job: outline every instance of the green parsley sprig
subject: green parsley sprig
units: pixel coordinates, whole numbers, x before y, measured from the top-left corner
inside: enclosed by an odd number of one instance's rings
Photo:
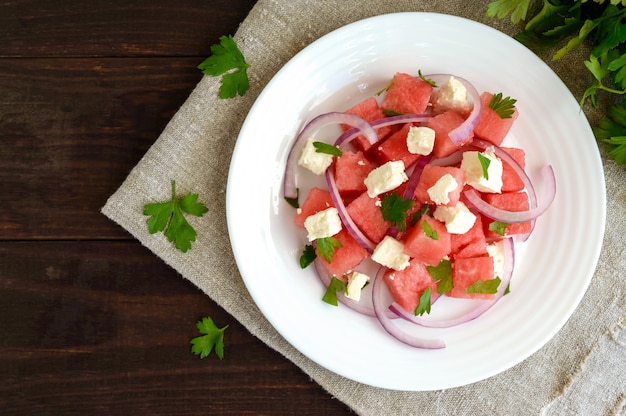
[[[228,327],[228,325],[221,328],[218,327],[210,317],[205,317],[196,323],[197,328],[202,335],[194,338],[190,340],[192,353],[200,356],[200,358],[205,358],[214,350],[219,359],[223,359],[224,355],[224,335],[225,331]]]
[[[200,217],[209,210],[204,204],[197,202],[198,194],[189,193],[179,200],[176,195],[176,182],[173,180],[171,184],[171,191],[172,195],[170,201],[155,203],[149,203],[144,206],[144,215],[150,216],[147,222],[150,233],[164,232],[169,241],[174,243],[176,248],[183,252],[187,252],[191,247],[191,243],[196,240],[197,232],[186,220],[183,213]]]
[[[247,71],[250,67],[232,36],[231,35],[219,37],[220,43],[211,46],[212,55],[205,59],[198,67],[203,73],[212,76],[222,76],[222,84],[219,90],[219,96],[224,99],[228,98],[232,98],[237,95],[242,96],[247,92],[250,86]]]

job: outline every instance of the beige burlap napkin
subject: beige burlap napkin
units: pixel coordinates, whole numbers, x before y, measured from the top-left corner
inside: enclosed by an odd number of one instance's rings
[[[607,226],[601,258],[590,287],[579,307],[564,327],[550,342],[529,358],[505,372],[472,385],[443,391],[423,392],[388,391],[353,382],[330,372],[310,361],[284,340],[263,317],[249,295],[238,273],[228,240],[225,207],[225,190],[230,158],[240,128],[254,100],[274,74],[296,53],[321,36],[348,23],[378,14],[407,11],[426,11],[458,15],[490,25],[510,35],[519,30],[509,22],[490,19],[485,16],[486,1],[449,0],[379,1],[260,0],[234,35],[250,65],[251,90],[244,97],[228,100],[218,99],[219,80],[207,76],[201,81],[149,151],[102,209],[103,213],[124,228],[184,277],[192,282],[234,316],[256,336],[291,360],[331,394],[362,415],[399,414],[470,415],[590,415],[623,414],[626,396],[626,333],[623,326],[626,313],[625,275],[626,265],[626,172],[604,158],[608,199]],[[143,210],[145,202],[163,200],[170,196],[170,180],[177,180],[179,195],[188,191],[199,192],[211,211],[203,217],[189,219],[198,232],[198,239],[188,253],[178,252],[161,234],[149,235]],[[551,62],[548,55],[542,56],[578,98],[589,80],[581,58],[588,56],[588,50],[582,50],[558,62]],[[590,121],[595,122],[602,112],[587,110]]]

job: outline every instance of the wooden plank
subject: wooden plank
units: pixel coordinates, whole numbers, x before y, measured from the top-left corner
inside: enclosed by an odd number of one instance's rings
[[[0,242],[0,334],[0,414],[213,414],[230,415],[255,414],[346,415],[351,413],[344,404],[332,398],[298,368],[254,337],[231,316],[137,242]],[[219,326],[228,325],[225,341],[225,358],[221,361],[214,355],[201,359],[190,352],[189,339],[197,335],[195,322],[204,316],[211,316]]]
[[[99,214],[99,209],[125,178],[130,170],[145,153],[202,77],[195,58],[81,58],[43,59],[0,59],[0,115],[0,177],[4,180],[0,208],[0,239],[23,239],[128,238],[128,234]]]
[[[145,56],[204,56],[210,52],[210,45],[216,43],[221,35],[233,34],[239,24],[246,17],[256,0],[213,0],[209,1],[183,0],[158,2],[153,0],[110,0],[76,1],[70,0],[38,1],[10,0],[3,2],[0,8],[0,57]]]

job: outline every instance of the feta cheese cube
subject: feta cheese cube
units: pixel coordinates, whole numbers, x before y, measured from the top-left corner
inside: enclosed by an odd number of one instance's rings
[[[407,147],[409,152],[413,154],[426,155],[430,154],[433,150],[435,139],[435,131],[429,127],[415,126],[411,126],[407,135]]]
[[[400,271],[407,267],[409,263],[410,256],[404,253],[404,244],[390,236],[385,236],[381,242],[377,245],[372,254],[371,259],[376,262],[384,266]]]
[[[311,171],[317,175],[322,175],[333,162],[333,155],[317,152],[313,144],[316,140],[312,137],[307,140],[300,153],[298,161],[299,165]]]
[[[335,207],[331,207],[318,212],[307,217],[304,222],[304,226],[308,233],[308,237],[309,241],[313,241],[318,238],[323,238],[332,236],[338,233],[342,228],[341,220],[339,216],[338,211]]]
[[[501,242],[497,242],[486,245],[487,251],[489,255],[493,258],[494,262],[494,271],[496,276],[502,277],[504,270],[504,264],[505,260],[504,255],[504,248]]]
[[[487,148],[484,152],[472,151],[464,152],[461,167],[465,174],[467,184],[481,192],[494,193],[500,193],[502,188],[502,182],[503,166],[502,162],[495,154],[492,148]],[[486,158],[489,162],[487,170],[487,175],[485,175],[479,154]]]
[[[467,113],[471,110],[471,106],[468,100],[467,90],[463,83],[451,76],[446,82],[433,92],[432,99],[433,106],[436,112],[441,113],[450,110],[455,110],[461,113]]]
[[[473,226],[476,220],[476,215],[470,211],[466,205],[460,201],[454,207],[441,206],[437,206],[433,214],[434,218],[445,223],[447,231],[452,234],[463,234],[469,231]]]
[[[445,174],[438,179],[433,186],[432,186],[426,190],[431,200],[436,204],[446,204],[450,202],[449,193],[457,189],[459,185],[454,177],[450,174]]]
[[[362,290],[364,287],[370,280],[369,276],[366,275],[357,271],[353,271],[347,275],[347,280],[346,291],[345,296],[356,301],[359,301],[361,296]]]
[[[368,195],[373,198],[382,193],[387,192],[399,186],[409,179],[405,172],[404,162],[400,161],[390,161],[372,170],[368,175],[364,181],[367,188]]]

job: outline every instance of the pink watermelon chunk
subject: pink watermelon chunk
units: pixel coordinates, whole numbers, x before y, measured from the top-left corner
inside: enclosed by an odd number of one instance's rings
[[[503,161],[503,169],[502,180],[503,184],[501,188],[502,192],[517,192],[524,189],[524,183],[509,164]],[[523,169],[525,166],[525,151],[520,148],[502,147]]]
[[[389,270],[382,276],[395,302],[405,310],[412,313],[419,304],[420,298],[424,291],[430,286],[432,295],[436,293],[437,285],[423,263],[416,260],[411,260],[408,267],[401,271]]]
[[[428,120],[427,125],[435,131],[435,141],[433,149],[433,155],[438,158],[442,158],[448,156],[472,140],[474,134],[471,134],[458,145],[453,142],[449,137],[449,133],[460,125],[465,121],[465,117],[453,110],[448,111],[440,114]]]
[[[480,97],[482,105],[481,115],[475,128],[474,129],[474,134],[475,136],[488,141],[496,145],[500,145],[510,130],[514,122],[518,116],[517,108],[511,118],[502,119],[495,111],[488,106],[493,94],[488,92],[483,92]]]
[[[460,298],[485,299],[492,299],[496,296],[494,294],[474,293],[467,293],[466,288],[479,280],[484,281],[490,280],[495,278],[494,263],[493,258],[488,256],[479,257],[462,258],[454,260],[452,272],[453,288],[447,295],[451,297]]]
[[[425,167],[420,177],[420,179],[414,193],[415,198],[418,203],[434,204],[428,193],[428,189],[432,187],[442,176],[449,174],[453,176],[459,186],[455,190],[448,193],[450,201],[443,205],[454,206],[459,201],[465,182],[465,174],[460,168],[449,166],[437,166],[429,164],[425,166]]]
[[[451,234],[451,257],[455,259],[459,258],[484,256],[488,255],[487,249],[487,245],[482,222],[480,215],[477,215],[476,220],[472,228],[466,234]]]
[[[330,193],[326,190],[320,188],[314,187],[309,192],[298,213],[295,218],[295,224],[303,228],[304,228],[304,223],[307,217],[321,211],[334,206]]]
[[[363,260],[369,256],[368,251],[361,246],[351,235],[347,229],[343,228],[340,232],[333,236],[342,244],[342,247],[336,248],[334,255],[330,263],[326,262],[320,255],[319,259],[331,275],[338,276],[342,276],[349,272],[359,265]]]
[[[366,121],[370,122],[385,118],[383,111],[374,97],[369,97],[344,112],[346,113],[358,115]],[[351,142],[357,149],[365,151],[371,147],[371,143],[362,135],[360,135]],[[388,136],[392,130],[392,127],[384,127],[377,130],[379,140],[381,140]],[[342,125],[342,128],[345,132],[354,126]]]
[[[495,207],[504,210],[516,212],[527,211],[530,207],[528,196],[525,192],[506,192],[508,193],[496,194],[484,194],[484,200]],[[521,234],[526,234],[530,232],[532,228],[531,222],[511,224],[506,228],[505,235],[506,236]],[[486,230],[485,233],[486,237],[496,239],[503,238],[500,235],[492,231],[488,230],[488,226],[494,221],[489,218],[484,218],[483,223]]]
[[[403,125],[401,129],[391,135],[385,140],[372,149],[375,158],[382,164],[391,161],[398,160],[402,160],[407,168],[417,161],[421,155],[409,152],[407,145],[407,136],[412,124],[408,123]]]
[[[344,150],[342,156],[337,158],[334,164],[335,179],[337,188],[342,195],[348,194],[354,196],[353,194],[359,194],[367,190],[364,181],[367,176],[375,167],[364,155],[362,151],[353,152]]]
[[[404,244],[405,244],[404,252],[414,259],[422,262],[428,265],[438,265],[443,258],[450,253],[451,247],[451,240],[450,235],[445,226],[445,224],[427,215],[423,215],[415,226],[411,227],[407,232]],[[436,239],[426,234],[423,222],[427,222],[431,229],[435,231],[437,235]]]
[[[404,114],[415,114],[424,113],[428,105],[433,89],[432,85],[422,79],[401,72],[395,74],[391,85],[387,91],[381,105],[382,109]]]
[[[376,243],[380,242],[390,227],[390,223],[383,218],[382,212],[379,205],[380,203],[380,198],[370,198],[367,192],[363,192],[360,196],[353,200],[346,208],[350,216],[362,232],[371,240]]]

